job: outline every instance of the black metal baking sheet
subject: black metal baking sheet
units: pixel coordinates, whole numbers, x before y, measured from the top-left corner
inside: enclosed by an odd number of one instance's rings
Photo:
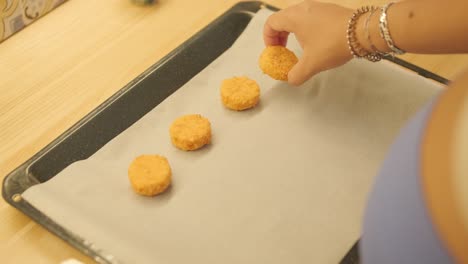
[[[111,259],[107,259],[103,253],[70,231],[63,228],[27,202],[21,199],[21,194],[31,186],[47,181],[73,162],[88,158],[108,142],[138,120],[182,86],[230,47],[246,27],[255,13],[261,8],[278,9],[274,7],[258,1],[238,3],[203,29],[144,72],[132,81],[35,155],[6,176],[3,182],[2,195],[7,202],[62,239],[100,263],[113,263]],[[446,79],[397,58],[386,58],[425,77],[443,83],[448,83]],[[348,253],[343,252],[344,257],[340,264],[350,264],[359,263],[358,246],[357,242]]]

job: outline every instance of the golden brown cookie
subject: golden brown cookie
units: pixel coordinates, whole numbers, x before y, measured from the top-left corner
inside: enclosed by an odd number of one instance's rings
[[[239,111],[251,108],[257,105],[260,97],[260,89],[257,83],[253,80],[246,77],[232,77],[234,78],[227,79],[223,81],[220,89],[221,93],[221,98],[223,103],[226,107],[230,109]]]
[[[264,49],[259,59],[259,65],[262,71],[274,79],[279,80],[287,81],[289,72],[298,61],[298,59],[294,53],[288,49],[282,46],[269,46]]]
[[[198,149],[211,142],[211,126],[209,120],[205,118],[198,114],[194,114],[190,115],[187,115],[180,117],[173,122],[169,130],[172,143],[178,148],[186,151]]]
[[[153,196],[165,191],[170,184],[172,175],[170,165],[165,157],[158,155],[141,155],[134,159],[130,165],[128,171],[128,176],[132,187],[136,193],[146,196]]]

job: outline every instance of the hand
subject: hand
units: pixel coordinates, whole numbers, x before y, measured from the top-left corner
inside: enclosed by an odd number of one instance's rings
[[[304,52],[298,63],[292,68],[288,75],[288,83],[295,85],[300,85],[314,75],[322,71],[334,68],[344,64],[349,61],[352,57],[348,48],[346,35],[347,25],[348,21],[354,11],[337,5],[326,3],[322,3],[310,0],[306,0],[301,3],[282,10],[270,16],[266,22],[264,29],[264,41],[267,46],[272,45],[279,45],[286,46],[287,40],[290,33],[295,35]]]

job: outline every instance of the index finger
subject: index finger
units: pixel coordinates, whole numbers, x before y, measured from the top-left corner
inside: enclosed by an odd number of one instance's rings
[[[285,9],[270,15],[265,23],[264,28],[263,34],[264,42],[266,46],[270,46],[277,45],[286,46],[288,37],[291,31],[291,24],[289,19],[286,14],[287,9]]]
[[[289,34],[289,32],[285,31],[277,31],[272,28],[267,23],[266,25],[265,23],[263,36],[265,45],[268,46],[275,46],[277,45],[286,46]]]

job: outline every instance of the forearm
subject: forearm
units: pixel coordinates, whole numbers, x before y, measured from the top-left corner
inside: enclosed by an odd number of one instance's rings
[[[412,53],[424,53],[428,54],[443,53],[464,53],[468,52],[468,17],[467,13],[468,5],[468,0],[406,0],[394,4],[387,10],[388,27],[392,38],[396,46],[403,50]],[[380,35],[379,26],[379,19],[381,12],[379,8],[372,16],[369,22],[369,31],[371,40],[378,50],[383,51],[390,51],[384,40]],[[356,31],[359,42],[367,49],[371,52],[371,47],[365,33],[365,21],[369,14],[367,14],[359,19]]]

